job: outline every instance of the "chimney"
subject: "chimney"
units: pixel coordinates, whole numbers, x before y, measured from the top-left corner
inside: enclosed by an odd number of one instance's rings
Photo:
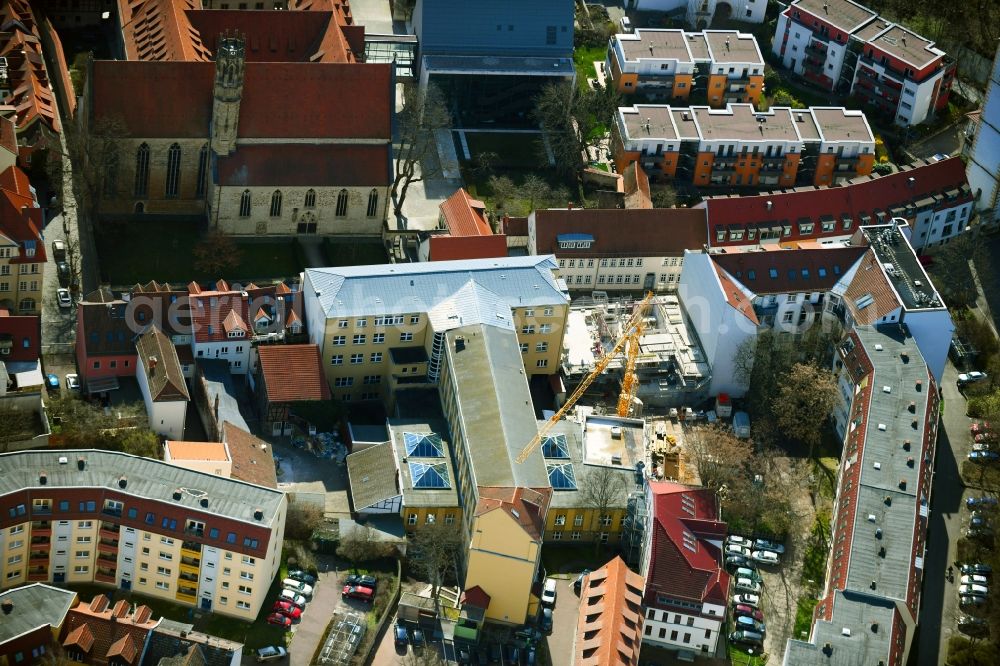
[[[10,615],[14,608],[14,602],[8,599],[5,599],[0,606],[4,615]]]
[[[573,209],[573,202],[568,202],[567,205],[567,210],[572,211]]]
[[[150,378],[155,375],[155,370],[158,363],[158,359],[155,355],[149,357],[148,364]]]
[[[200,499],[200,504],[203,508],[207,508],[209,503],[208,497],[204,497]]]
[[[41,471],[39,474],[39,485],[46,485],[47,481],[47,475],[45,471]]]
[[[86,466],[86,459],[82,457],[80,457],[77,462],[78,466],[78,470],[82,471],[85,470]]]

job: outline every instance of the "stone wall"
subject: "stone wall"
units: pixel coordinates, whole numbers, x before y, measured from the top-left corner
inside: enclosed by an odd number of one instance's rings
[[[227,186],[213,192],[209,205],[209,221],[214,222],[216,205],[218,209],[218,226],[226,233],[236,235],[295,235],[301,233],[315,233],[321,235],[380,235],[387,208],[388,190],[387,186],[374,187],[378,193],[378,202],[374,216],[367,216],[368,200],[373,187],[288,187],[284,188]],[[346,216],[336,217],[337,197],[342,189],[348,190],[348,204]],[[277,188],[282,194],[281,215],[274,217],[270,216],[272,196]],[[251,192],[251,211],[249,217],[240,216],[241,196],[246,189]],[[305,207],[306,193],[311,189],[315,191],[315,206]],[[299,224],[315,224],[315,229],[300,229]]]

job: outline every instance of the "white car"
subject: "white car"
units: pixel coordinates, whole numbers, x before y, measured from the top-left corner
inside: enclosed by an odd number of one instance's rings
[[[557,580],[548,577],[545,581],[541,597],[542,604],[548,606],[554,606],[556,599],[556,590]]]
[[[70,390],[80,390],[81,385],[78,374],[72,373],[65,375],[65,380],[66,388]]]
[[[289,589],[283,589],[278,596],[278,601],[286,601],[300,608],[304,609],[307,603],[307,599],[303,596]]]
[[[757,582],[749,578],[737,578],[734,585],[735,589],[742,591],[758,594],[761,590],[761,585]]]
[[[737,544],[746,547],[752,547],[752,540],[741,536],[735,535],[729,535],[725,540],[727,544]]]
[[[767,550],[754,550],[751,555],[752,559],[760,563],[774,565],[778,564],[780,560],[779,555],[773,551]]]
[[[989,588],[985,585],[969,584],[959,586],[959,595],[968,595],[987,596],[989,592]]]
[[[959,374],[957,382],[959,386],[963,386],[969,384],[984,380],[987,378],[987,374],[979,371],[971,371],[973,372]]]
[[[760,599],[759,595],[746,593],[732,595],[732,603],[738,605],[746,605],[756,609],[760,604]]]
[[[965,575],[961,577],[960,581],[962,585],[971,584],[975,584],[987,586],[989,581],[985,576],[979,575]]]
[[[287,578],[282,581],[282,586],[284,589],[291,590],[309,599],[313,593],[313,588],[305,583],[289,578]]]
[[[754,549],[772,551],[779,554],[784,554],[785,550],[784,546],[782,544],[762,539],[757,539],[754,543]]]
[[[68,308],[72,306],[72,298],[70,293],[68,289],[62,288],[57,289],[57,296],[58,306],[61,308]]]
[[[751,557],[751,548],[737,544],[732,543],[727,545],[726,546],[726,553],[744,556],[745,557]]]

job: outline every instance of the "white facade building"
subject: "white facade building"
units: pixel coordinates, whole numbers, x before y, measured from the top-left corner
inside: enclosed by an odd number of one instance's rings
[[[722,18],[729,18],[750,23],[763,23],[768,0],[735,0],[719,2],[719,0],[625,0],[625,10],[650,11],[660,11],[676,14],[683,13],[689,25],[700,28],[710,25],[718,12]],[[728,7],[729,13],[724,15]],[[719,4],[724,5],[720,10]]]
[[[167,336],[155,326],[150,326],[137,340],[136,378],[146,407],[150,429],[168,439],[183,439],[189,394],[175,348]]]
[[[967,166],[967,175],[970,186],[977,197],[977,209],[980,213],[981,224],[992,226],[1000,223],[1000,47],[998,47],[977,128]]]

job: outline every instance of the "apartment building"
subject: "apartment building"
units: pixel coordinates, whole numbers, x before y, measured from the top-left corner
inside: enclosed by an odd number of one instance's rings
[[[38,583],[33,583],[0,592],[0,662],[4,666],[35,663],[44,659],[53,642],[58,639],[68,612],[77,602],[76,592]]]
[[[627,10],[658,12],[666,12],[672,15],[683,14],[687,23],[700,29],[712,23],[717,11],[725,18],[749,23],[760,23],[764,21],[767,4],[767,0],[733,0],[729,2],[717,0],[626,0],[624,5]]]
[[[706,243],[703,210],[672,208],[668,209],[542,209],[533,211],[528,218],[528,252],[532,255],[554,254],[558,263],[558,274],[571,292],[600,290],[609,292],[674,291],[678,283],[685,250],[703,247]]]
[[[730,576],[721,566],[723,544],[727,525],[719,520],[719,509],[715,493],[709,489],[694,488],[671,482],[650,481],[646,488],[644,503],[647,508],[639,573],[645,581],[643,603],[645,614],[642,643],[690,654],[715,654],[722,633],[725,629]]]
[[[786,68],[822,87],[861,98],[868,106],[902,126],[919,124],[932,118],[936,110],[946,107],[956,67],[933,42],[899,25],[882,18],[875,12],[851,0],[797,0],[779,14],[772,50]]]
[[[185,433],[185,422],[190,396],[176,350],[168,337],[153,324],[136,339],[137,361],[136,376],[146,409],[150,428],[159,435],[173,439],[182,439]]]
[[[336,400],[381,400],[391,402],[398,388],[434,387],[441,380],[445,334],[457,327],[490,321],[502,322],[516,335],[521,352],[522,370],[529,376],[554,374],[558,369],[569,298],[552,273],[558,264],[549,255],[540,256],[349,267],[306,269],[303,290],[309,341],[319,347],[326,376]]]
[[[652,179],[688,182],[696,186],[790,187],[796,185],[831,185],[857,176],[870,174],[874,163],[875,142],[873,133],[863,113],[841,107],[814,107],[802,109],[774,107],[765,112],[756,112],[751,104],[729,104],[720,110],[698,105],[685,108],[663,105],[638,105],[618,108],[612,147],[618,172],[637,161]]]
[[[41,234],[44,223],[43,212],[38,203],[35,189],[31,186],[25,173],[14,165],[0,173],[0,306],[15,314],[28,315],[41,314],[43,275],[47,259],[46,250]]]
[[[816,666],[833,663],[858,663],[900,666],[907,663],[918,618],[929,517],[939,409],[938,386],[906,324],[859,325],[839,347],[836,360],[841,401],[834,413],[845,441],[832,522],[831,549],[825,578],[827,587],[815,610],[808,640],[789,639],[783,663],[789,666]]]
[[[638,29],[632,33],[622,33],[611,36],[605,68],[617,91],[625,95],[640,92],[649,98],[663,98],[675,104],[691,103],[691,95],[715,109],[730,103],[739,102],[757,104],[763,91],[764,59],[753,35],[737,31],[709,30],[701,32],[688,32],[677,29]]]
[[[4,473],[0,479],[0,547],[6,555],[0,562],[3,586],[16,586],[28,582],[97,583],[246,620],[256,619],[279,567],[286,509],[286,495],[274,489],[178,467],[162,461],[115,452],[91,450],[34,450],[0,455]]]
[[[794,247],[814,242],[828,243],[846,240],[863,226],[884,223],[894,218],[906,219],[910,243],[915,250],[946,244],[964,231],[970,222],[976,200],[975,193],[966,178],[966,166],[959,157],[936,161],[922,161],[905,166],[890,175],[858,177],[831,187],[804,187],[764,193],[758,195],[710,197],[695,206],[706,210],[710,247],[727,249]]]

